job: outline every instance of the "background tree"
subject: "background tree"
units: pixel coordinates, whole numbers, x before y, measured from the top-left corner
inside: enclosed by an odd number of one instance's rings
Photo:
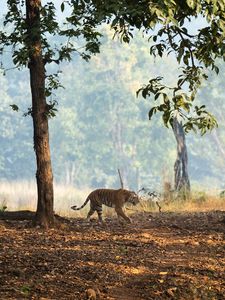
[[[144,65],[149,60],[148,51],[146,45],[141,36],[129,46],[121,45],[111,39],[109,29],[108,34],[103,30],[104,37],[101,54],[91,60],[89,64],[75,62],[76,68],[72,65],[65,66],[63,83],[67,92],[62,92],[63,109],[64,115],[59,108],[60,120],[65,119],[66,124],[70,123],[68,118],[74,110],[73,116],[78,119],[76,123],[71,120],[74,125],[74,130],[70,131],[72,138],[79,131],[84,141],[75,139],[68,143],[75,146],[70,148],[70,152],[79,152],[88,159],[77,160],[78,156],[74,156],[74,164],[82,166],[73,184],[80,186],[85,183],[94,187],[111,186],[119,187],[117,172],[117,167],[125,172],[127,185],[134,189],[140,184],[160,186],[162,169],[172,154],[166,153],[162,155],[163,147],[168,147],[169,153],[173,144],[168,145],[172,135],[168,135],[168,131],[164,131],[160,120],[156,120],[149,129],[149,123],[146,117],[148,109],[148,102],[135,98],[135,91],[146,76]],[[171,61],[164,62],[169,70],[174,68]],[[80,92],[74,105],[74,89]],[[79,81],[75,82],[76,74],[86,74],[86,76],[80,76]],[[153,72],[157,72],[160,68],[156,65],[151,67]],[[70,160],[68,156],[61,156],[65,160]],[[64,135],[65,143],[68,137]],[[70,114],[64,113],[70,110]],[[57,160],[58,154],[53,160]],[[82,90],[82,86],[87,88]],[[162,73],[164,68],[162,65]]]
[[[112,7],[108,8],[108,13],[113,15],[112,25],[117,33],[124,42],[129,42],[133,35],[134,27],[143,30],[146,34],[154,43],[150,48],[150,54],[161,57],[165,54],[173,53],[176,57],[178,63],[183,65],[182,72],[179,76],[175,87],[168,87],[162,83],[163,78],[159,76],[150,80],[148,84],[139,90],[144,98],[153,94],[156,101],[158,100],[158,105],[153,106],[149,113],[150,119],[154,113],[161,112],[165,125],[171,124],[178,144],[178,156],[182,156],[183,168],[178,159],[175,164],[175,187],[177,188],[182,183],[184,189],[190,188],[187,170],[187,155],[186,146],[182,147],[183,151],[181,155],[180,150],[185,138],[181,126],[178,134],[179,121],[178,123],[175,115],[179,114],[183,119],[185,132],[198,129],[204,134],[208,130],[217,126],[217,122],[212,114],[207,112],[204,106],[193,108],[193,102],[198,89],[202,83],[202,79],[207,79],[206,69],[210,67],[218,73],[218,68],[214,62],[217,57],[224,57],[225,31],[224,1],[220,0],[204,1],[200,0],[196,1],[178,1],[164,2],[152,1],[143,1],[129,1],[113,2]],[[205,24],[194,33],[190,32],[188,25],[193,18],[200,16],[205,20]],[[183,180],[180,180],[178,185],[179,169],[183,169]],[[92,1],[98,5],[100,1]],[[112,12],[116,10],[116,15]],[[156,23],[158,27],[156,30]]]
[[[203,79],[207,79],[206,69],[211,67],[217,74],[219,70],[216,64],[216,58],[220,57],[224,59],[225,47],[225,27],[224,4],[224,0],[170,1],[160,1],[155,0],[151,1],[145,0],[135,1],[131,0],[119,1],[112,0],[108,6],[108,2],[93,0],[94,5],[96,5],[98,14],[102,15],[102,10],[109,19],[115,31],[115,34],[119,35],[122,41],[129,42],[131,38],[135,37],[134,29],[142,30],[153,43],[150,48],[150,54],[161,57],[165,54],[171,54],[175,55],[177,61],[181,66],[182,73],[178,77],[177,84],[169,88],[169,94],[167,84],[162,83],[163,78],[158,76],[150,81],[141,90],[143,97],[150,96],[152,93],[159,104],[153,107],[153,111],[162,113],[163,119],[166,126],[170,120],[172,121],[174,114],[179,113],[183,119],[186,132],[198,129],[203,133],[217,125],[215,118],[209,113],[206,110],[193,105],[196,93],[201,84]],[[195,30],[190,26],[197,17],[202,17],[201,26]]]
[[[187,197],[190,190],[190,184],[188,172],[188,157],[186,143],[185,135],[182,124],[180,121],[179,122],[175,116],[173,120],[172,128],[176,139],[177,145],[177,157],[174,166],[174,187],[175,191],[182,192],[182,193],[185,198]]]
[[[24,85],[24,76],[17,77],[14,73],[10,80],[5,76],[1,76],[0,84],[1,96],[1,101],[0,116],[1,122],[0,145],[1,143],[0,152],[0,169],[1,177],[10,180],[14,179],[16,174],[19,178],[28,178],[33,170],[34,165],[33,160],[32,142],[30,140],[30,133],[27,129],[29,126],[29,120],[21,117],[13,112],[10,106],[14,103],[18,103],[22,99],[26,98],[26,85]],[[26,160],[28,160],[30,164],[25,164]],[[21,102],[21,108],[23,105]]]
[[[125,153],[129,162],[127,167],[129,172],[128,180],[130,189],[136,189],[137,185],[136,178],[139,178],[139,186],[160,190],[162,185],[162,178],[171,183],[173,166],[176,156],[175,141],[172,130],[163,128],[161,119],[156,117],[150,123],[146,117],[149,107],[149,100],[135,97],[135,92],[147,76],[164,75],[171,86],[175,82],[176,66],[175,58],[167,57],[156,59],[149,57],[149,52],[144,39],[138,35],[128,46],[111,39],[110,31],[101,29],[104,35],[101,54],[92,58],[88,64],[76,55],[70,63],[61,64],[61,81],[66,89],[60,89],[52,95],[52,99],[59,98],[57,117],[52,119],[50,123],[52,158],[55,183],[70,184],[79,189],[93,189],[99,187],[119,187],[117,168],[123,164],[113,146],[110,128],[113,103],[117,106],[119,101],[125,101],[126,105],[120,109],[122,121],[124,125],[123,142]],[[20,71],[8,72],[0,78],[2,94],[6,101],[1,114],[1,121],[7,116],[7,126],[3,126],[1,132],[1,138],[0,159],[4,164],[0,174],[0,181],[24,180],[31,179],[35,170],[32,142],[32,127],[31,118],[21,118],[20,114],[9,111],[8,105],[15,103],[19,106],[21,111],[26,111],[27,101],[30,97],[28,75],[25,69]],[[192,183],[193,190],[200,189],[221,189],[224,177],[224,160],[211,133],[205,134],[204,140],[194,133],[189,133],[186,137],[189,153],[189,173]],[[223,94],[224,74],[223,62],[219,63],[220,71],[219,76],[211,74],[207,83],[198,93],[196,105],[200,106],[204,102],[208,108],[218,119],[219,127],[215,130],[223,146],[224,142],[223,112],[225,103]],[[119,78],[116,69],[118,64],[123,65],[123,71]],[[117,79],[113,86],[106,73]],[[135,134],[136,153],[131,151]],[[0,194],[0,199],[8,199],[9,195],[4,195],[2,190]],[[7,127],[11,130],[13,134],[7,135]],[[150,71],[145,68],[148,64],[152,65]],[[56,201],[60,201],[61,196],[56,194]],[[120,90],[120,98],[115,96]],[[116,53],[112,50],[117,47]],[[93,127],[96,127],[92,135]],[[99,134],[94,136],[95,131]]]
[[[218,60],[217,63],[220,69],[220,71],[218,75],[208,72],[209,80],[202,85],[197,94],[196,105],[201,108],[203,102],[207,106],[208,110],[215,116],[218,122],[218,128],[216,128],[211,132],[205,134],[204,139],[199,138],[199,136],[195,134],[186,135],[186,138],[189,149],[189,167],[190,177],[194,179],[198,176],[198,180],[202,182],[203,177],[204,179],[204,185],[209,187],[218,186],[222,189],[224,185],[224,171],[223,173],[224,165],[224,158],[221,154],[220,147],[215,141],[215,136],[218,136],[220,140],[220,145],[224,145],[224,124],[222,114],[223,116],[224,104],[224,96],[221,88],[224,84],[224,62]],[[197,188],[201,188],[199,184]],[[196,181],[195,186],[196,188]]]

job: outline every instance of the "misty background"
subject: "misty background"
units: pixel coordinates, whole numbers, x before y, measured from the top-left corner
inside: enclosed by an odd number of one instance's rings
[[[48,71],[53,72],[61,72],[60,79],[63,87],[54,92],[49,101],[58,101],[56,117],[50,119],[50,135],[52,162],[55,182],[64,185],[73,186],[79,189],[90,189],[102,187],[111,188],[119,188],[120,184],[117,169],[121,171],[125,187],[136,190],[142,187],[149,187],[156,190],[161,190],[163,181],[169,181],[173,185],[173,167],[176,157],[176,143],[171,128],[165,128],[159,114],[148,121],[148,112],[154,100],[135,96],[136,92],[143,84],[147,84],[149,79],[160,75],[164,77],[167,85],[175,85],[179,69],[173,56],[155,59],[149,55],[150,43],[139,34],[129,45],[122,44],[117,40],[112,40],[112,34],[108,27],[102,27],[103,34],[101,53],[95,56],[88,63],[81,59],[79,55],[74,55],[73,61],[63,64],[59,67],[52,66]],[[5,58],[4,65],[8,70],[0,73],[0,94],[1,98],[0,117],[1,122],[0,139],[0,182],[35,180],[35,157],[33,147],[33,135],[32,120],[30,116],[24,117],[31,105],[31,100],[28,69],[19,71],[13,68],[9,53]],[[224,112],[225,106],[224,98],[225,76],[225,68],[223,62],[217,61],[221,71],[217,77],[214,73],[209,73],[209,80],[205,82],[197,96],[196,103],[205,104],[208,110],[215,115],[219,124],[219,128],[201,137],[200,134],[191,133],[187,135],[187,146],[189,158],[189,174],[192,187],[198,189],[220,190],[225,188],[224,180],[225,154],[224,144],[225,140]],[[12,111],[11,104],[16,104],[19,108],[18,112]]]

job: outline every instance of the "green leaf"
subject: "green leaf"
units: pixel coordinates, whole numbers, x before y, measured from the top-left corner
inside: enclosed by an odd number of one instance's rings
[[[154,113],[155,114],[157,111],[157,107],[152,107],[149,112],[148,117],[149,115],[149,120],[151,120],[151,119]]]
[[[157,40],[157,35],[153,36],[153,41],[156,42]]]
[[[19,107],[17,105],[13,104],[12,105],[8,105],[13,109],[11,110],[18,112],[19,111]]]
[[[166,93],[162,93],[164,101],[164,103],[168,103],[169,102],[169,98],[167,94]]]
[[[196,0],[187,0],[187,4],[190,8],[194,9],[196,5]]]
[[[166,127],[168,127],[168,122],[170,121],[171,117],[171,112],[169,111],[165,111],[163,114],[162,119],[163,117],[163,121]]]
[[[160,94],[159,92],[155,94],[155,100],[157,100],[161,94],[161,92]]]
[[[64,2],[62,2],[60,7],[62,12],[64,11],[65,7],[65,6]]]

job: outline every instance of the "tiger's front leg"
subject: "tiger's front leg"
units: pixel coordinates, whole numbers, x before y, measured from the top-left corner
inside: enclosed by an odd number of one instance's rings
[[[124,214],[126,213],[124,213],[122,208],[120,206],[119,208],[115,207],[115,210],[119,218],[120,215],[123,219],[124,219],[129,223],[131,223],[131,219]]]

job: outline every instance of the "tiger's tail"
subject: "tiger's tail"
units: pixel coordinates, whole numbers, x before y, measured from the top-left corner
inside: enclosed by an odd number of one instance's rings
[[[86,206],[90,199],[88,197],[84,203],[83,203],[81,207],[78,207],[75,205],[70,208],[74,210],[79,210]]]

